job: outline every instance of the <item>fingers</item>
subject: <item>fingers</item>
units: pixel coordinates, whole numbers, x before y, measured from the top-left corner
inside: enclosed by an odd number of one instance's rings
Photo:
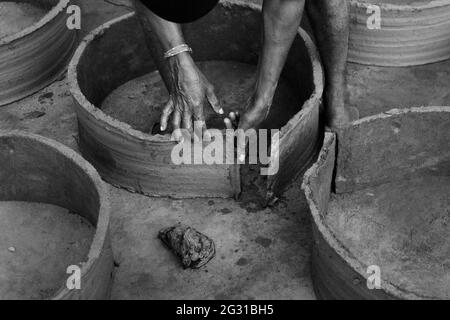
[[[232,123],[234,128],[238,128],[240,120],[240,117],[239,112],[235,111],[237,112],[230,112],[229,117]]]
[[[231,121],[229,118],[225,118],[224,121],[226,128],[226,129],[231,130],[233,130],[234,129]]]
[[[184,139],[182,132],[180,128],[181,116],[180,112],[177,110],[176,110],[173,112],[172,123],[174,130],[172,134],[172,137],[175,141],[182,142]]]
[[[228,117],[224,119],[224,124],[225,122],[226,129],[237,129],[239,124],[240,115],[239,112],[230,112]]]
[[[194,139],[202,139],[205,133],[205,140],[210,140],[211,138],[210,134],[207,131],[206,124],[203,112],[203,107],[200,107],[195,109],[194,120]]]
[[[206,96],[212,108],[216,113],[220,114],[224,114],[224,110],[221,108],[220,103],[218,99],[215,94],[214,89],[212,86],[210,86],[206,88]]]
[[[194,135],[196,140],[202,137],[203,137],[203,140],[208,142],[211,141],[211,137],[210,133],[207,129],[205,121],[200,120],[196,120],[194,123],[194,127],[195,135]]]
[[[161,117],[161,131],[165,131],[167,129],[167,125],[169,118],[172,113],[174,109],[174,104],[172,98],[170,98],[163,110]]]
[[[189,109],[190,108],[184,108],[183,114],[183,118],[182,125],[183,129],[186,129],[192,136],[193,131],[192,122],[192,115]]]
[[[195,141],[199,141],[203,138],[206,142],[211,140],[211,135],[207,130],[206,123],[204,119],[203,112],[199,110],[194,118],[194,127],[192,124],[193,117],[191,112],[189,108],[185,108],[183,116],[183,129],[187,129],[191,136]]]
[[[181,128],[187,132],[174,133],[172,137],[177,140],[180,140],[182,135],[185,138],[184,134],[190,133],[191,137],[196,141],[202,140],[211,141],[211,135],[207,128],[204,113],[204,106],[206,99],[208,101],[215,112],[223,114],[224,110],[221,108],[218,100],[214,93],[212,86],[208,86],[204,92],[203,99],[198,96],[186,96],[182,95],[175,99],[172,96],[164,108],[161,117],[161,131],[167,130],[167,124],[171,116],[174,131]]]
[[[193,108],[194,116],[193,114],[194,120],[194,139],[198,141],[197,139],[201,139],[203,135],[203,132],[206,131],[206,124],[204,114],[204,106],[203,101],[199,101],[198,103],[195,103]]]

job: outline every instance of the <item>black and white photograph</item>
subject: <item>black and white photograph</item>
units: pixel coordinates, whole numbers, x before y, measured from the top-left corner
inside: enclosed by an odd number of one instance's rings
[[[196,318],[278,316],[300,300],[450,300],[450,0],[0,0],[0,300],[137,300],[152,303],[163,315]],[[171,302],[166,308],[157,301]]]

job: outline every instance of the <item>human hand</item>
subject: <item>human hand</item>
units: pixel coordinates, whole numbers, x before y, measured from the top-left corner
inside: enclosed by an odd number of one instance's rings
[[[243,110],[242,115],[237,111],[229,113],[228,117],[224,119],[225,124],[228,129],[241,129],[244,131],[251,129],[259,129],[261,125],[267,117],[270,111],[271,103],[272,105],[273,94],[265,98],[258,98],[258,94],[256,91],[248,100]]]
[[[204,136],[207,141],[210,137],[206,127],[204,112],[204,108],[208,103],[216,113],[223,114],[224,112],[214,92],[214,88],[195,64],[189,53],[184,52],[167,60],[170,72],[170,89],[169,87],[170,97],[163,110],[161,118],[161,131],[166,131],[170,116],[174,131],[172,136],[178,141],[184,139],[180,129],[185,129],[189,131],[194,139]]]
[[[245,152],[248,141],[248,134],[250,134],[249,130],[255,130],[259,129],[261,125],[267,117],[270,111],[273,95],[269,95],[264,99],[257,99],[258,95],[256,91],[247,102],[242,115],[237,111],[235,112],[230,112],[228,116],[223,120],[227,129],[237,130],[236,134],[238,145],[237,144],[238,159],[242,164],[245,160]]]

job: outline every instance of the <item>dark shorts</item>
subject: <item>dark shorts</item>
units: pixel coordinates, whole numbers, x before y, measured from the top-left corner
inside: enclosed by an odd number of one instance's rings
[[[192,22],[202,17],[211,11],[217,4],[220,0],[139,0],[154,13],[159,16],[167,20],[178,23],[185,23]]]

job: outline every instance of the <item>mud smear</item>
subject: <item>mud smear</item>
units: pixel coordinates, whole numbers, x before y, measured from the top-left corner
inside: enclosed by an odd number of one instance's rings
[[[0,1],[0,41],[1,39],[19,32],[23,30],[37,22],[47,14],[48,10],[28,3],[24,3],[5,1]]]
[[[87,221],[75,214],[71,214],[65,209],[55,206],[46,204],[19,202],[0,202],[0,284],[0,299],[44,299],[52,297],[66,281],[66,270],[69,265],[78,265],[82,262],[87,260],[87,255],[94,236],[95,230]]]
[[[369,188],[350,194],[334,195],[330,202],[328,211],[327,222],[339,241],[356,257],[366,265],[378,265],[381,269],[381,277],[396,286],[419,295],[446,299],[450,298],[450,177],[425,176],[399,182],[384,184],[377,187]]]

